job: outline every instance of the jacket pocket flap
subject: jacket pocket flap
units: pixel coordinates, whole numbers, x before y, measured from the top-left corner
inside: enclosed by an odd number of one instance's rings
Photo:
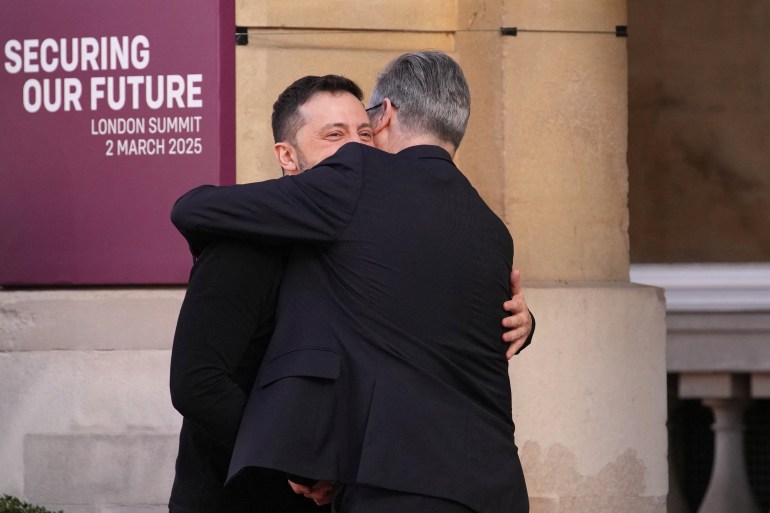
[[[328,349],[305,348],[289,352],[275,358],[265,364],[261,370],[259,380],[259,386],[262,387],[282,378],[291,376],[312,377],[331,379],[339,378],[340,371],[340,359],[338,354]]]

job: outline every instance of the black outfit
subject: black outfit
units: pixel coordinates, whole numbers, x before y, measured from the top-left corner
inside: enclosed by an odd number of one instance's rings
[[[177,325],[172,353],[170,386],[173,404],[184,416],[180,439],[175,478],[169,503],[170,513],[291,513],[329,511],[317,507],[309,500],[293,493],[288,485],[285,473],[264,469],[251,469],[224,488],[233,447],[246,401],[273,329],[275,306],[285,258],[281,251],[236,241],[223,241],[207,246],[194,264]]]
[[[415,146],[393,154],[351,142],[317,167],[302,174],[254,184],[197,188],[177,201],[171,218],[195,249],[217,235],[249,237],[262,241],[309,242],[294,249],[281,286],[275,331],[247,405],[230,468],[231,477],[248,467],[267,467],[314,478],[338,480],[354,489],[364,487],[449,500],[481,513],[523,513],[529,511],[526,487],[514,440],[506,346],[501,340],[502,303],[510,298],[509,279],[513,255],[512,239],[504,223],[490,210],[444,150],[435,146]],[[399,513],[421,512],[420,506],[405,506]],[[358,506],[355,495],[345,507],[354,512]]]
[[[433,513],[475,513],[473,510],[459,503],[450,500],[410,493],[406,493],[363,486],[347,485],[335,497],[332,513],[385,513],[408,512]]]

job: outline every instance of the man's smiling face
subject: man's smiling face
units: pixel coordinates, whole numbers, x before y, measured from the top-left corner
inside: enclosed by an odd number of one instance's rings
[[[296,134],[293,146],[296,153],[296,171],[286,169],[287,174],[296,174],[312,167],[336,152],[338,148],[349,142],[356,142],[373,146],[372,131],[368,117],[361,102],[353,95],[347,92],[335,93],[321,92],[313,95],[300,107],[299,112],[304,122]]]

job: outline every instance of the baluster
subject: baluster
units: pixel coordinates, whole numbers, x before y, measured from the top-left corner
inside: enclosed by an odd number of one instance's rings
[[[698,513],[759,513],[759,509],[750,490],[744,453],[743,412],[749,401],[741,396],[737,398],[706,399],[702,402],[712,409],[715,421],[713,425],[715,450],[712,472],[708,487]]]

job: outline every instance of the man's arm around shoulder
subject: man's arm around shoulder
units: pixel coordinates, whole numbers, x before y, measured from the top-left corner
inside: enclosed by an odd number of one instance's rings
[[[359,144],[346,144],[334,155],[306,173],[256,183],[228,186],[204,186],[191,190],[176,201],[171,213],[171,221],[195,248],[218,236],[274,242],[328,242],[340,234],[348,224],[355,210],[363,183],[364,169],[364,152]]]

